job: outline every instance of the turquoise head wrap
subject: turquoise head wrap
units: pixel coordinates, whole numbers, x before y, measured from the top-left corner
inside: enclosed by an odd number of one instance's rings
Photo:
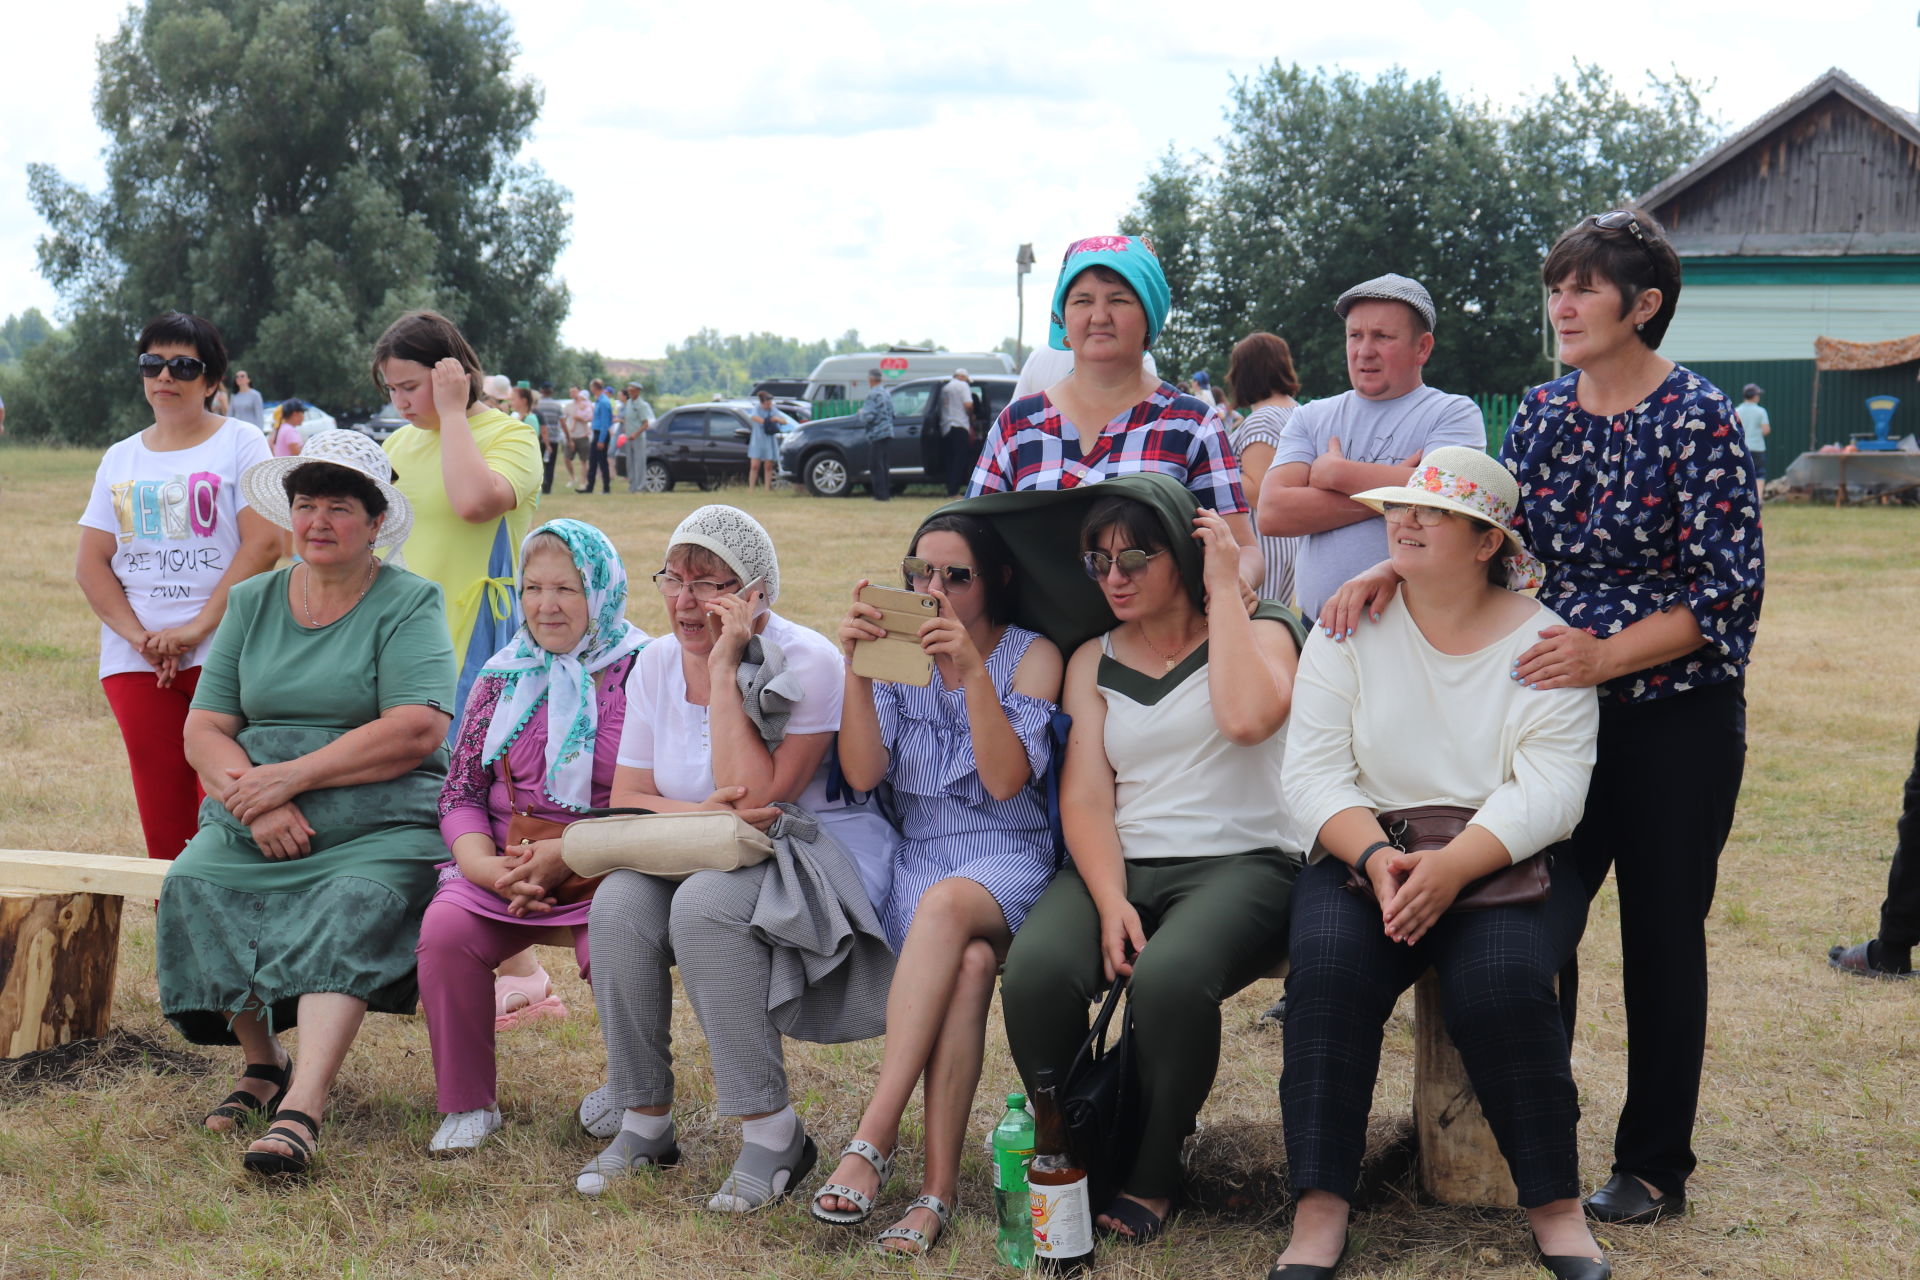
[[[1049,345],[1056,350],[1069,350],[1064,321],[1066,299],[1071,282],[1090,266],[1106,266],[1124,278],[1140,300],[1147,317],[1147,346],[1151,346],[1165,325],[1171,306],[1170,288],[1150,242],[1145,236],[1107,235],[1082,239],[1068,246],[1053,296]]]
[[[521,545],[518,590],[524,599],[527,552],[542,534],[554,536],[566,545],[587,594],[589,621],[583,636],[567,654],[554,654],[534,640],[523,618],[511,641],[490,659],[479,675],[500,677],[505,683],[488,726],[482,760],[489,768],[503,755],[542,702],[546,702],[546,767],[542,783],[547,797],[561,807],[577,811],[590,809],[594,749],[597,737],[597,702],[593,685],[594,674],[644,646],[648,637],[624,617],[629,583],[623,562],[605,533],[579,520],[563,518],[550,521],[530,532]]]

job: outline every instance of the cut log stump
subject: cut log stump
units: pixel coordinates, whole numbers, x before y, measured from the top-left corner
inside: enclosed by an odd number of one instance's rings
[[[118,894],[0,890],[0,1057],[11,1058],[78,1039],[103,1036],[108,1031],[112,1006],[122,900]]]
[[[1497,1143],[1486,1120],[1458,1052],[1446,1030],[1438,976],[1430,969],[1415,985],[1415,1082],[1413,1107],[1418,1146],[1420,1181],[1428,1193],[1443,1203],[1466,1206],[1517,1207],[1517,1192]]]

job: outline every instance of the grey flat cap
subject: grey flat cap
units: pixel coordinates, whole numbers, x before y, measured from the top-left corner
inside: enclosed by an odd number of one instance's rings
[[[1344,319],[1354,302],[1375,299],[1401,302],[1411,307],[1422,316],[1429,330],[1434,328],[1436,316],[1434,304],[1426,289],[1415,280],[1395,273],[1389,273],[1348,288],[1336,301],[1335,308],[1338,315]]]

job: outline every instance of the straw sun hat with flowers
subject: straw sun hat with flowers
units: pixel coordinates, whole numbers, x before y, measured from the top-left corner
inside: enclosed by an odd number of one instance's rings
[[[249,467],[240,478],[240,488],[248,504],[264,518],[283,529],[292,529],[290,499],[284,484],[286,477],[303,466],[321,462],[361,473],[373,483],[387,502],[384,520],[372,546],[379,548],[394,547],[405,541],[413,524],[413,511],[406,497],[391,483],[392,469],[383,448],[361,432],[344,428],[333,428],[316,433],[307,440],[300,455],[265,459]]]
[[[1514,525],[1519,499],[1518,485],[1504,465],[1480,450],[1461,446],[1439,447],[1425,455],[1404,486],[1375,488],[1352,495],[1353,500],[1378,512],[1397,503],[1443,509],[1499,529],[1506,538],[1508,587],[1518,590],[1540,585],[1542,566],[1523,542]]]

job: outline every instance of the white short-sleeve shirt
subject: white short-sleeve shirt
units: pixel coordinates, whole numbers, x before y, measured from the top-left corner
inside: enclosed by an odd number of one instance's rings
[[[247,505],[237,482],[244,469],[271,456],[262,431],[236,418],[228,418],[205,441],[188,449],[160,452],[147,448],[144,431],[111,445],[100,462],[87,505],[78,524],[115,535],[118,541],[111,565],[139,622],[150,631],[183,625],[197,616],[230,566],[241,541],[237,513]],[[136,648],[103,623],[100,634],[99,676],[152,670]],[[210,635],[180,663],[182,670],[201,666],[212,640]]]

